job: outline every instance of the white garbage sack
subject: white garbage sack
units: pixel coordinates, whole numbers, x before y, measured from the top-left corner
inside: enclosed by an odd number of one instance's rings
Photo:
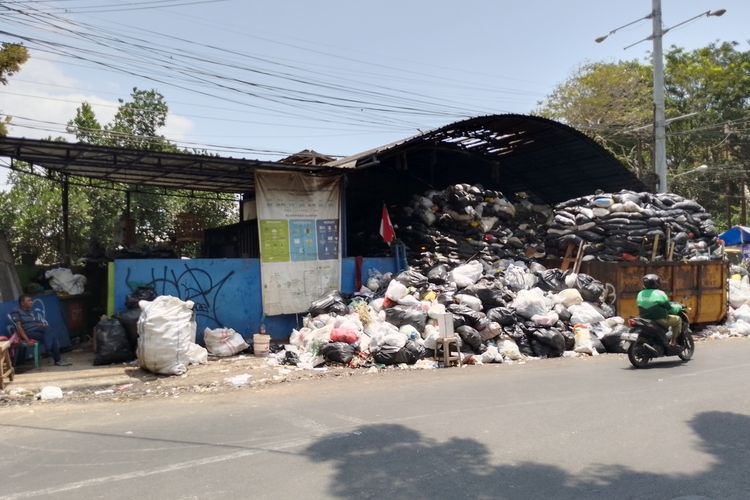
[[[498,349],[498,347],[494,346],[488,346],[485,352],[481,355],[481,359],[482,363],[503,363],[503,358]]]
[[[232,356],[246,349],[248,345],[240,334],[231,328],[220,328],[216,329],[204,328],[204,340],[207,349],[210,354],[223,357]]]
[[[729,301],[731,306],[735,308],[739,308],[746,304],[750,304],[750,284],[747,275],[740,280],[735,280],[733,279],[729,280]]]
[[[523,356],[520,351],[515,341],[511,339],[503,339],[497,343],[498,350],[501,355],[506,358],[514,361],[523,359]]]
[[[383,340],[383,345],[387,345],[399,348],[403,348],[406,344],[408,340],[407,336],[400,332],[393,332],[386,335]]]
[[[483,271],[483,267],[481,263],[477,261],[473,261],[466,264],[458,266],[450,272],[450,280],[454,282],[459,289],[469,286],[477,282],[481,276]]]
[[[520,290],[511,305],[515,310],[517,315],[530,320],[534,315],[539,315],[544,314],[553,308],[551,300],[547,298],[542,290],[538,288],[534,288],[530,290]]]
[[[587,325],[577,324],[573,327],[575,342],[574,351],[578,353],[593,354],[595,350],[589,329]]]
[[[440,337],[440,334],[437,328],[432,325],[427,325],[423,333],[424,337],[424,346],[429,349],[435,350],[437,346],[437,341]]]
[[[465,294],[455,294],[455,300],[460,304],[468,307],[475,311],[481,312],[483,308],[483,304],[479,298],[471,295]]]
[[[412,295],[407,294],[396,302],[400,305],[408,306],[410,307],[421,306],[421,302],[417,298]]]
[[[66,268],[56,268],[45,271],[45,278],[49,279],[49,283],[53,291],[65,293],[71,295],[76,295],[84,293],[85,283],[86,285],[86,277],[80,274],[73,274],[71,270]]]
[[[750,305],[744,304],[733,311],[732,316],[738,321],[743,321],[750,324]]]
[[[433,302],[435,303],[430,304],[428,311],[428,316],[433,319],[437,319],[446,313],[446,309],[445,305],[437,302]]]
[[[558,322],[559,318],[558,314],[554,311],[550,311],[543,314],[537,314],[532,316],[531,319],[536,325],[541,326],[552,326]]]
[[[191,361],[200,355],[192,348],[195,343],[197,325],[194,318],[192,301],[183,301],[176,297],[170,296],[160,296],[152,301],[140,301],[139,306],[142,310],[138,323],[138,339],[137,354],[141,368],[145,369],[154,373],[172,375],[180,375],[185,373]]]
[[[504,271],[504,278],[509,288],[514,291],[532,288],[536,283],[537,280],[533,274],[529,272],[527,267],[512,264]]]
[[[731,334],[742,336],[746,336],[750,335],[750,324],[744,320],[738,320],[733,323],[725,325],[730,329]]]
[[[395,302],[397,302],[407,295],[407,287],[394,279],[389,284],[385,293],[386,297]]]
[[[565,307],[569,307],[573,305],[580,305],[583,301],[582,296],[578,290],[574,288],[568,288],[557,293],[553,298],[554,303],[564,305]]]
[[[568,308],[571,315],[570,322],[572,324],[595,324],[604,320],[604,316],[589,303],[585,302],[579,305],[574,305]]]

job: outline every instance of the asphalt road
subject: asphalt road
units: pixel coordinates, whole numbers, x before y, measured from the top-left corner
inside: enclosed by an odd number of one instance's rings
[[[738,498],[750,498],[750,402],[746,385],[750,375],[750,341],[740,339],[698,343],[694,360],[687,364],[660,360],[650,370],[632,370],[624,356],[547,360],[518,365],[503,365],[389,373],[300,382],[210,396],[196,395],[174,399],[84,404],[42,404],[1,409],[0,470],[0,498],[110,499],[355,498],[572,498]]]

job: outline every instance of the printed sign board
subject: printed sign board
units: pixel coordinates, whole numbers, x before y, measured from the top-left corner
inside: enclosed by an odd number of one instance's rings
[[[259,230],[263,311],[265,315],[291,314],[307,311],[311,303],[326,293],[340,288],[341,251],[340,240],[341,176],[316,176],[293,172],[279,172],[257,171],[255,180],[256,188],[256,202]]]

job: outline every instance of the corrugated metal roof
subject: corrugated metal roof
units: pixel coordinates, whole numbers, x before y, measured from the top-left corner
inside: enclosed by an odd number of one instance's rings
[[[322,167],[310,165],[298,165],[275,162],[181,153],[171,153],[98,146],[79,143],[71,143],[8,137],[0,137],[0,155],[75,177],[82,177],[139,186],[155,186],[163,188],[226,193],[241,193],[254,191],[254,173],[256,169],[305,171],[319,171]]]
[[[463,153],[499,166],[498,184],[507,192],[525,191],[536,194],[541,200],[552,203],[592,193],[596,190],[615,191],[622,189],[646,190],[646,186],[610,153],[586,135],[561,123],[539,117],[511,114],[478,117],[454,123],[437,129],[326,164],[327,166],[344,169],[373,167],[411,151],[430,149],[437,155]]]
[[[429,151],[436,157],[438,168],[463,168],[469,163],[494,165],[498,168],[497,183],[502,190],[508,192],[526,191],[535,194],[546,203],[554,203],[574,197],[593,193],[597,189],[612,191],[621,189],[646,190],[646,186],[608,152],[587,136],[561,123],[539,117],[511,114],[472,118],[322,165],[304,165],[183,153],[168,153],[9,137],[0,137],[0,155],[26,162],[75,177],[84,177],[138,186],[157,186],[162,188],[231,193],[254,192],[254,172],[258,169],[316,172],[334,169],[361,169],[392,161],[404,154]],[[454,163],[459,153],[465,159],[460,166]],[[462,182],[476,182],[469,177]]]

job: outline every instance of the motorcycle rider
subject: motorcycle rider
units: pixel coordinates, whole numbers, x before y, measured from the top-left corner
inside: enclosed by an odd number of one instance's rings
[[[639,315],[644,319],[651,320],[666,328],[671,327],[673,334],[668,344],[674,346],[682,331],[682,320],[679,315],[683,307],[679,304],[671,303],[666,293],[659,289],[661,284],[659,276],[655,274],[647,274],[642,279],[644,289],[637,295],[637,303],[639,310]],[[664,336],[661,340],[665,341]]]

